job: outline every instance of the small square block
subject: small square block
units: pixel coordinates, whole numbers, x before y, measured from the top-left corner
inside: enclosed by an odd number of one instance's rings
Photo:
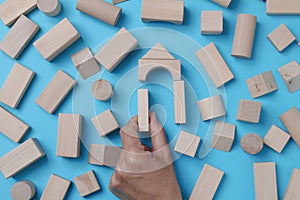
[[[113,114],[110,110],[106,110],[105,112],[101,113],[98,115],[92,118],[92,122],[93,124],[100,136],[104,136],[110,133],[119,128],[119,125],[115,118]]]
[[[252,101],[246,100],[240,100],[238,109],[237,118],[236,118],[237,120],[252,123],[259,123],[262,106],[263,105],[259,102]]]
[[[74,181],[77,188],[79,192],[81,197],[83,197],[91,194],[101,189],[100,188],[100,187],[96,177],[93,171],[94,170],[92,170],[88,172],[79,176],[74,178]]]
[[[280,26],[276,28],[273,32],[270,33],[267,37],[270,41],[275,47],[280,53],[282,51],[294,41],[296,40],[296,38],[288,28],[285,24],[281,24]]]
[[[194,135],[184,131],[181,131],[178,137],[177,144],[176,142],[175,149],[173,149],[177,152],[187,155],[191,157],[194,157],[196,153],[198,146],[200,142],[200,137]]]
[[[88,163],[91,164],[95,165],[106,166],[115,167],[117,164],[121,152],[121,148],[117,146],[110,146],[99,144],[91,144],[89,148]]]
[[[290,135],[276,126],[274,125],[272,125],[272,126],[264,138],[264,143],[268,146],[274,150],[279,153],[281,153],[283,149],[289,140],[290,139]]]
[[[223,31],[223,15],[222,11],[202,11],[201,18],[201,34],[221,34]]]
[[[211,144],[211,148],[212,148],[228,152],[230,151],[235,137],[235,132],[236,126],[225,122],[217,121],[215,125],[213,138]]]
[[[290,93],[292,93],[300,89],[300,68],[299,64],[295,61],[293,61],[289,63],[279,68],[278,67],[278,72],[279,72],[287,87]]]

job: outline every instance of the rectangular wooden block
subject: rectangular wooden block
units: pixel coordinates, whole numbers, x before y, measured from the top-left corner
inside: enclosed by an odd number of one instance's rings
[[[107,110],[92,118],[92,122],[93,124],[100,136],[104,136],[110,133],[119,128],[119,125],[115,118],[113,114],[110,110]]]
[[[40,199],[41,200],[63,200],[68,190],[71,183],[70,181],[58,176],[54,174],[52,174],[44,190]]]
[[[296,38],[293,34],[288,28],[285,24],[282,24],[278,27],[267,36],[267,37],[269,40],[280,53],[282,51],[294,41],[296,40]]]
[[[114,5],[124,2],[128,1],[126,0],[112,0],[112,2]]]
[[[89,148],[88,163],[91,164],[95,165],[104,166],[115,167],[117,164],[121,152],[121,148],[116,146],[110,146],[99,144],[91,144]]]
[[[228,8],[229,4],[230,6],[231,0],[211,0],[214,2],[220,5],[221,6],[226,7],[224,8]]]
[[[182,81],[174,81],[173,83],[174,101],[174,115],[175,123],[178,124],[185,124],[186,122],[186,110],[185,91],[185,83],[182,79]]]
[[[284,131],[277,127],[278,126],[273,125],[272,126],[265,136],[264,139],[264,143],[268,146],[274,150],[279,153],[281,153],[281,152],[286,145],[289,140],[291,136]]]
[[[15,148],[0,158],[0,169],[5,178],[8,178],[13,176],[20,172],[38,160],[45,156],[45,154],[39,143],[36,139],[31,138],[26,141]]]
[[[42,108],[47,112],[50,114],[54,113],[57,108],[75,85],[76,81],[74,80],[69,76],[61,70],[59,70],[44,90],[36,100],[35,102]]]
[[[216,118],[221,116],[225,116],[226,115],[226,111],[224,105],[221,94],[216,96],[214,96],[203,99],[198,101],[198,107],[203,121],[205,121]]]
[[[279,72],[287,87],[290,93],[292,93],[299,90],[300,88],[300,68],[299,64],[295,61],[292,61],[287,64],[279,68],[278,67],[278,72]]]
[[[139,132],[149,132],[149,104],[148,89],[139,89],[138,92],[138,118]]]
[[[93,171],[92,170],[88,172],[79,176],[74,178],[74,182],[79,192],[81,197],[83,197],[93,193],[101,189],[100,188],[100,187],[96,177]]]
[[[238,110],[236,119],[240,121],[242,121],[252,123],[259,123],[260,119],[260,116],[262,107],[262,103],[260,102],[251,101],[247,100],[240,100]]]
[[[277,15],[288,14],[286,15],[300,14],[300,1],[298,0],[267,0],[266,3],[266,10],[267,14]]]
[[[223,31],[223,15],[222,11],[215,11],[207,10],[203,10],[201,14],[201,34],[221,34]]]
[[[196,152],[198,147],[200,143],[201,138],[197,136],[187,132],[183,131],[181,131],[179,135],[176,143],[174,151],[187,155],[191,157],[195,157]]]
[[[293,169],[292,175],[291,175],[289,183],[287,188],[283,199],[286,200],[295,200],[299,199],[300,195],[300,170],[298,169]]]
[[[80,34],[67,18],[65,18],[62,20],[40,38],[33,44],[35,47],[43,57],[45,59],[48,61],[52,60],[71,45],[80,38]]]
[[[80,138],[81,134],[82,116],[78,114],[64,114],[60,113],[59,115],[58,124],[58,132],[57,141],[56,156],[67,157],[76,158],[80,156]]]

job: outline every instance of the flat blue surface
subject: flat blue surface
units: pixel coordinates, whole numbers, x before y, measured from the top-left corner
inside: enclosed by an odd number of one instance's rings
[[[32,127],[21,142],[32,137],[37,138],[46,152],[47,156],[19,174],[9,179],[0,176],[0,199],[10,199],[9,192],[14,183],[25,179],[30,180],[37,186],[37,199],[39,199],[51,174],[55,173],[69,180],[93,168],[101,185],[101,191],[87,197],[85,199],[117,199],[108,191],[108,183],[113,170],[109,168],[94,166],[87,164],[87,147],[89,143],[112,143],[116,145],[121,145],[118,132],[114,132],[106,138],[99,138],[88,119],[95,114],[110,108],[116,113],[118,119],[122,125],[131,116],[137,113],[136,98],[136,89],[140,87],[149,88],[151,109],[160,114],[159,118],[164,124],[172,148],[180,129],[189,130],[202,138],[201,146],[208,143],[210,122],[199,122],[199,113],[194,110],[196,100],[218,93],[223,94],[225,99],[227,112],[226,121],[237,125],[236,139],[231,152],[227,153],[216,150],[212,151],[201,159],[173,154],[176,159],[175,168],[184,200],[188,198],[204,164],[208,163],[224,171],[225,175],[214,199],[226,200],[255,199],[252,163],[276,161],[279,198],[282,199],[288,183],[289,178],[293,168],[300,168],[298,160],[299,149],[293,141],[289,142],[281,155],[265,146],[260,154],[254,156],[248,155],[241,150],[239,146],[240,137],[248,133],[255,133],[264,136],[272,124],[284,128],[278,118],[282,113],[294,106],[300,107],[298,101],[300,93],[289,94],[278,72],[277,68],[299,57],[299,48],[295,42],[280,54],[265,37],[281,23],[285,23],[298,38],[300,37],[299,28],[299,16],[266,16],[265,11],[265,3],[257,0],[233,0],[229,9],[225,9],[207,0],[194,1],[190,0],[185,1],[185,15],[184,24],[180,26],[166,23],[143,23],[140,18],[141,1],[133,0],[118,5],[123,8],[123,13],[119,22],[115,28],[103,23],[80,12],[75,9],[76,1],[62,0],[63,10],[57,17],[48,17],[36,9],[27,15],[42,28],[17,61],[23,65],[35,71],[37,74],[17,110],[0,104]],[[136,70],[137,62],[155,42],[160,42],[173,52],[175,57],[182,60],[182,73],[187,82],[188,110],[188,125],[182,127],[173,124],[173,109],[172,82],[170,76],[164,72],[154,72],[149,77],[149,84],[136,83]],[[103,42],[111,37],[123,26],[129,30],[140,39],[140,49],[129,55],[114,72],[110,74],[104,70],[85,82],[78,76],[70,58],[72,54],[88,45],[95,52]],[[247,78],[272,69],[279,87],[279,91],[257,99],[263,103],[261,122],[257,124],[242,123],[235,120],[238,103],[240,99],[251,99],[245,82]],[[82,38],[50,63],[44,60],[32,44],[64,17],[68,18],[80,32]],[[59,112],[68,113],[79,113],[84,116],[83,139],[80,159],[69,159],[56,157],[57,116]],[[196,44],[200,47],[214,42],[237,78],[216,91],[197,67],[199,64],[194,56]],[[34,101],[59,69],[61,69],[77,79],[78,84],[74,90],[73,94],[69,95],[53,116],[48,114],[37,106]],[[257,15],[258,21],[252,59],[248,60],[234,58],[230,56],[232,42],[236,18],[238,13],[247,13]],[[200,34],[200,16],[201,10],[223,10],[224,20],[224,33],[219,36],[204,36]],[[95,102],[91,97],[89,90],[92,82],[101,76],[110,81],[117,91],[113,100],[105,103]],[[16,61],[0,52],[0,84],[1,86]],[[0,133],[0,157],[11,150],[18,146]],[[65,199],[81,199],[73,183]],[[9,28],[0,23],[0,38],[4,37]],[[124,94],[125,107],[117,107]],[[148,31],[144,38],[139,37]],[[162,28],[166,29],[151,29],[151,27]],[[137,28],[148,28],[143,30],[137,30]],[[200,146],[198,152],[202,151]]]

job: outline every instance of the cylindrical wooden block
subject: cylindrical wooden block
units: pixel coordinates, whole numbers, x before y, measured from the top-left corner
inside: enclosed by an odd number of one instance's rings
[[[55,16],[59,14],[61,10],[61,2],[60,4],[59,0],[37,0],[37,6],[39,9],[41,11],[46,14],[50,16]]]
[[[87,14],[100,20],[106,23],[114,26],[117,22],[121,14],[122,10],[122,9],[118,7],[106,2],[102,0],[78,0],[76,7],[76,9]]]
[[[293,107],[293,108],[284,113],[279,117],[281,121],[284,125],[288,131],[291,135],[293,139],[300,148],[300,113],[296,107]]]
[[[250,154],[257,154],[262,150],[263,146],[263,140],[259,135],[255,134],[248,134],[242,137],[240,144],[241,148],[246,152]]]
[[[36,189],[33,183],[29,181],[23,181],[16,183],[12,188],[10,193],[13,200],[28,200],[32,199],[35,195],[36,193]]]
[[[233,56],[245,58],[251,58],[252,52],[253,43],[255,34],[256,24],[257,17],[252,15],[246,14],[239,14],[237,18],[235,32],[232,46],[232,50],[231,55]]]
[[[92,94],[97,100],[103,101],[107,101],[112,98],[113,93],[113,89],[110,83],[107,81],[103,79],[102,79],[95,81],[92,86],[91,90]]]

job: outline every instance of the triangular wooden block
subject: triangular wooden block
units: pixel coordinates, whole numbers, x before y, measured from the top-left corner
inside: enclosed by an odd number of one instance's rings
[[[169,53],[167,49],[166,49],[159,43],[155,44],[142,58],[143,59],[160,60],[174,60],[175,58]]]

